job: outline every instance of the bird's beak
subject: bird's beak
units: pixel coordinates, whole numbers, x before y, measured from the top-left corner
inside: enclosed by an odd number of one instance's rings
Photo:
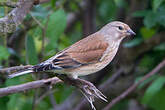
[[[136,35],[136,34],[133,30],[129,29],[130,30],[127,30],[128,35]]]

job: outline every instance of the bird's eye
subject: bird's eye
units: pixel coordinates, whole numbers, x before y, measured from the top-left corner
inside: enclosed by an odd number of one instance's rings
[[[118,28],[119,30],[123,30],[125,29],[121,26],[119,26]]]

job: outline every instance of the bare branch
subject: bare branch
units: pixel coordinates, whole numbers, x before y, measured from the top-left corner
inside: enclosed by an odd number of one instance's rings
[[[0,2],[1,5],[4,5],[12,7],[17,7],[15,8],[6,16],[2,18],[0,18],[0,33],[10,33],[16,30],[16,27],[20,24],[21,24],[24,18],[33,6],[33,4],[45,3],[51,1],[49,0],[20,0],[16,3],[9,2],[11,3],[5,2]]]
[[[54,96],[51,91],[49,94],[49,99],[53,107],[53,110],[57,109],[56,108],[56,104],[57,106],[55,99],[54,100]]]
[[[15,93],[21,92],[31,89],[33,89],[45,86],[47,84],[56,84],[62,82],[59,78],[55,77],[47,79],[45,79],[31,82],[24,84],[13,86],[4,88],[0,88],[0,97]]]
[[[159,64],[150,72],[144,76],[141,80],[136,83],[135,83],[131,86],[125,91],[120,95],[111,101],[103,110],[110,110],[110,107],[111,109],[113,105],[114,105],[127,96],[133,91],[137,88],[136,87],[147,79],[151,77],[152,75],[156,74],[159,70],[165,66],[165,60],[164,60]]]
[[[40,101],[44,99],[44,98],[50,94],[52,94],[57,90],[55,89],[47,91],[39,97],[36,101],[36,105],[40,103]]]
[[[27,65],[25,66],[18,66],[7,68],[0,69],[0,74],[4,74],[2,75],[6,74],[10,74],[18,71],[23,69],[27,69],[27,68],[31,67],[31,65]]]
[[[16,30],[16,28],[23,20],[26,15],[32,7],[33,5],[33,0],[19,0],[17,4],[19,6],[15,8],[8,14],[8,15],[2,18],[0,18],[0,32],[3,33],[10,33]]]
[[[13,8],[19,7],[18,6],[16,2],[3,1],[1,1],[0,4],[0,6],[5,6]]]
[[[70,78],[65,75],[58,75],[58,77],[57,77],[46,79],[35,81],[24,84],[8,87],[4,88],[0,88],[0,97],[5,96],[10,94],[19,92],[31,89],[42,87],[46,84],[50,83],[51,84],[55,84],[63,81],[65,83],[69,85],[75,86],[76,88],[80,90],[90,103],[93,109],[95,108],[93,104],[94,100],[94,98],[103,99],[101,100],[107,101],[105,96],[91,83],[90,82],[79,78],[75,79]],[[11,73],[11,71],[16,70],[18,70],[26,67],[27,69],[27,66],[23,66],[20,69],[17,65],[16,69],[14,67],[10,68],[2,69],[1,68],[0,73]]]

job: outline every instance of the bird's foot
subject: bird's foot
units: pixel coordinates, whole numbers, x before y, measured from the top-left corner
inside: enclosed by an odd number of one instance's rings
[[[108,102],[105,95],[102,94],[104,93],[102,93],[90,82],[79,78],[75,79],[70,77],[68,77],[64,75],[60,75],[59,77],[63,79],[61,80],[65,80],[63,81],[78,88],[83,94],[91,105],[92,109],[95,110],[96,110],[96,109],[93,103],[95,101],[94,98],[102,99],[104,101]]]
[[[91,82],[81,79],[79,79],[79,78],[75,80],[79,81],[78,87],[86,98],[91,105],[92,109],[95,110],[96,110],[96,109],[93,103],[95,100],[94,99],[95,97],[99,99],[103,99],[101,100],[108,102],[105,95],[98,90]]]

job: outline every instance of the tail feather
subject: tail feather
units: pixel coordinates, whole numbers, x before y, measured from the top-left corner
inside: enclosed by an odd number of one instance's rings
[[[11,78],[12,78],[26,74],[34,72],[31,68],[30,70],[26,70],[19,72],[14,73],[10,75],[8,75],[9,80]]]

